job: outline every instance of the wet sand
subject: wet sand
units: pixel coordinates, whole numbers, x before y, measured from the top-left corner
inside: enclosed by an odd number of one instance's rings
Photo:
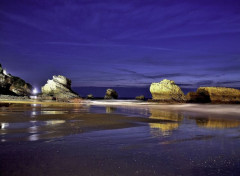
[[[147,108],[163,110],[180,111],[195,112],[199,113],[212,114],[224,115],[235,116],[240,116],[240,105],[238,104],[198,104],[190,103],[174,104],[156,103],[148,102],[136,101],[116,100],[108,100],[110,101],[103,100],[100,100],[96,101],[91,101],[87,103],[89,103],[96,106],[117,106],[139,108]]]
[[[88,102],[83,104],[8,104],[10,103],[1,104],[0,111],[0,120],[1,126],[0,133],[1,137],[0,146],[0,171],[1,175],[22,175],[26,176],[31,175],[100,175],[188,175],[237,175],[240,171],[240,116],[235,112],[228,115],[216,113],[201,113],[198,111],[191,111],[175,109],[158,109],[153,106],[137,105],[132,106],[124,105],[112,105],[107,104],[95,105]],[[177,107],[182,105],[172,105]]]
[[[80,103],[71,103],[63,102],[49,101],[27,100],[0,100],[0,103],[4,103],[23,104],[30,104],[51,105],[55,105],[59,106],[70,105],[77,105],[81,104],[99,106],[125,107],[142,108],[161,109],[161,110],[182,111],[194,112],[210,114],[215,114],[224,115],[235,116],[239,115],[240,117],[240,104],[202,104],[188,103],[170,104],[162,103],[146,102],[135,100],[92,100],[94,101],[88,100],[84,100]]]

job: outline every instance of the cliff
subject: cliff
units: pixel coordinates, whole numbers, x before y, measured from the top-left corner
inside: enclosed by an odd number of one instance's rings
[[[27,83],[22,79],[18,77],[14,76],[10,75],[12,74],[7,74],[5,70],[3,70],[1,64],[0,65],[0,94],[9,95],[27,96],[31,95],[33,87],[32,89],[32,86],[28,83]]]

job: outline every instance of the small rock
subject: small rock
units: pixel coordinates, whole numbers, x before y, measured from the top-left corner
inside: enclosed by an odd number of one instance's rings
[[[143,95],[139,95],[141,96],[136,96],[135,100],[136,99],[137,100],[145,100],[145,96]]]
[[[117,99],[118,97],[118,93],[113,89],[108,89],[107,88],[106,93],[104,97],[104,99]]]
[[[88,94],[86,98],[89,99],[94,99],[94,96],[91,94],[89,94],[89,96]]]

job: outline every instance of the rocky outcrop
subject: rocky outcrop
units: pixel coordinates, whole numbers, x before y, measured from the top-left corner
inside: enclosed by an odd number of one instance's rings
[[[16,100],[23,101],[30,100],[28,96],[19,96],[5,95],[0,95],[0,99],[2,100],[13,101],[11,100]]]
[[[92,94],[88,94],[86,98],[89,99],[94,99],[94,96]]]
[[[10,75],[12,74],[7,74],[5,70],[3,70],[1,64],[0,65],[0,94],[9,95],[26,96],[28,96],[32,94],[32,86],[28,83],[27,83],[22,79],[18,77],[14,76]]]
[[[106,92],[106,93],[104,97],[104,99],[117,99],[118,98],[118,94],[115,90],[111,89],[107,89]]]
[[[136,96],[135,99],[138,100],[145,100],[145,96],[143,95],[139,95],[141,96]]]
[[[199,87],[196,92],[192,93],[188,93],[187,97],[187,101],[189,102],[198,103],[236,103],[240,103],[240,90],[231,88],[219,87]]]
[[[150,87],[150,91],[152,95],[153,100],[155,100],[163,102],[185,102],[185,98],[184,94],[179,86],[176,85],[175,82],[170,80],[165,79],[158,83],[152,83]]]
[[[41,88],[42,92],[42,98],[45,99],[49,99],[49,97],[53,97],[51,98],[54,99],[62,101],[67,101],[71,99],[80,98],[78,94],[77,94],[71,90],[71,80],[63,76],[59,75],[57,76],[53,76],[53,78],[52,80],[48,80],[46,84]]]
[[[211,102],[210,97],[208,92],[204,90],[200,90],[202,91],[194,92],[189,92],[186,96],[187,102],[190,103],[209,103]]]

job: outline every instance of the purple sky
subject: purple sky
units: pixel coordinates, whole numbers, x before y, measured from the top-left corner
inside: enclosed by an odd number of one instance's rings
[[[0,0],[0,62],[11,74],[21,77],[35,86],[41,86],[55,74],[61,74],[70,78],[74,87],[81,86],[148,86],[152,82],[159,82],[164,78],[171,79],[184,87],[213,86],[223,86],[240,87],[240,0],[208,0],[192,1],[170,0],[106,1],[102,0],[96,1],[87,0],[83,1],[75,1],[67,0],[63,1],[45,0]]]

